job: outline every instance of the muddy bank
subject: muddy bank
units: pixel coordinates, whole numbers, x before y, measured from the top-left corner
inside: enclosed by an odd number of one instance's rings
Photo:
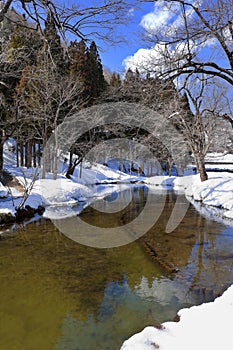
[[[42,215],[44,211],[45,210],[43,206],[38,206],[38,208],[33,208],[28,205],[27,205],[23,208],[21,208],[15,211],[15,214],[9,213],[0,213],[0,227],[2,227],[10,225],[14,223],[22,222],[23,221],[31,218],[35,216],[36,215]]]
[[[22,208],[15,208],[15,212],[6,212],[0,213],[0,227],[8,226],[12,224],[24,221],[33,217],[36,215],[42,215],[44,211],[44,207],[40,205],[36,208],[32,208],[31,206],[27,205],[26,205]],[[23,195],[25,191],[24,187],[20,183],[15,176],[6,171],[3,171],[1,181],[4,186],[9,189],[9,188],[13,188],[22,193],[22,195]]]

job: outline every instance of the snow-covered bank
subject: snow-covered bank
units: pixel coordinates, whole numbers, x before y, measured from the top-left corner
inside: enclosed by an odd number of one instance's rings
[[[103,179],[103,185],[95,186],[95,182],[90,186],[67,179],[65,176],[59,175],[58,179],[54,180],[50,178],[46,179],[39,179],[35,181],[31,192],[25,204],[35,209],[41,206],[45,207],[44,217],[52,219],[60,218],[59,219],[79,214],[87,205],[98,199],[106,197],[115,191],[120,191],[124,190],[130,186],[127,182],[125,177],[122,184],[119,180],[119,185],[108,183],[106,178]],[[4,196],[0,201],[0,213],[10,213],[14,214],[17,207],[21,203],[22,197],[22,193],[11,187],[9,194],[8,189],[1,184],[1,192]],[[24,184],[24,177],[15,174],[20,183]],[[30,179],[28,179],[28,183],[30,183]]]
[[[187,188],[185,192],[187,196],[191,196],[195,201],[199,201],[203,204],[207,206],[212,206],[217,208],[222,209],[221,214],[223,216],[233,219],[233,174],[229,173],[209,173],[209,180],[202,183],[195,179],[191,187]]]
[[[202,183],[198,174],[194,175],[188,175],[181,177],[156,176],[148,178],[122,173],[113,163],[113,168],[98,164],[84,163],[82,167],[82,175],[80,179],[80,167],[76,167],[72,180],[67,179],[64,174],[68,165],[61,161],[60,166],[60,172],[56,181],[52,179],[52,175],[48,174],[46,180],[41,180],[39,174],[26,204],[34,208],[43,205],[47,208],[43,216],[50,218],[59,217],[64,217],[79,214],[85,207],[98,198],[102,198],[107,195],[116,190],[115,184],[125,184],[125,186],[133,182],[143,182],[154,190],[163,189],[173,189],[176,191],[182,191],[192,203],[199,203],[207,208],[208,213],[214,218],[226,218],[233,221],[233,174],[228,172],[209,172],[209,180]],[[35,170],[16,167],[16,158],[14,153],[8,150],[10,145],[8,143],[4,153],[4,162],[6,170],[18,179],[18,180],[24,187],[28,185],[34,176]],[[22,194],[14,188],[10,188],[10,191],[0,183],[0,213],[14,213],[16,208],[20,203],[22,198]],[[219,167],[222,171],[224,162],[233,162],[233,155],[223,155],[209,154],[208,161],[216,160],[217,163],[220,162]],[[92,186],[96,184],[101,184],[104,186]]]
[[[143,182],[153,190],[166,189],[173,189],[176,191],[182,191],[192,203],[199,203],[207,208],[210,215],[212,210],[212,218],[226,218],[233,221],[233,174],[225,172],[210,172],[208,181],[202,182],[200,180],[199,175],[189,175],[181,177],[154,176],[149,178],[132,176],[123,173],[98,164],[92,167],[88,166],[83,169],[83,175],[81,179],[75,177],[71,180],[67,179],[64,175],[60,174],[57,180],[52,180],[52,175],[45,180],[37,179],[34,185],[26,204],[34,208],[43,205],[47,208],[43,216],[50,218],[70,216],[81,212],[85,206],[89,205],[92,201],[108,195],[117,190],[116,184],[126,187],[131,183],[136,181]],[[0,184],[0,197],[5,197],[0,200],[0,214],[7,211],[13,213],[20,202],[23,194],[11,187],[11,196],[6,187]],[[29,184],[33,175],[32,170],[21,169],[10,167],[8,169],[25,187],[25,178]],[[97,183],[104,186],[93,186]],[[77,206],[74,213],[73,206]],[[124,188],[117,188],[121,191]],[[21,174],[24,170],[24,176]]]
[[[36,210],[40,205],[45,207],[44,217],[52,219],[63,218],[79,214],[83,209],[97,199],[103,198],[115,191],[121,191],[127,189],[130,183],[143,180],[140,176],[133,176],[122,172],[116,169],[111,169],[105,166],[98,164],[92,165],[88,163],[84,164],[82,168],[82,178],[79,177],[80,170],[79,166],[75,171],[73,179],[67,179],[64,174],[65,172],[64,165],[61,161],[61,168],[57,180],[53,180],[53,174],[47,174],[45,179],[41,179],[40,170],[36,173],[36,169],[17,168],[16,163],[15,154],[5,149],[4,158],[5,170],[15,177],[24,188],[28,188],[32,180],[36,175],[36,180],[25,204]],[[12,187],[8,188],[4,186],[0,183],[0,214],[10,213],[14,216],[17,208],[22,201],[23,193]]]
[[[233,219],[233,174],[226,172],[208,172],[209,179],[202,183],[198,174],[194,175],[190,175],[182,177],[170,177],[156,176],[151,178],[147,178],[145,181],[146,184],[156,186],[156,188],[160,188],[173,189],[179,191],[184,191],[185,195],[189,198],[195,201],[200,203],[208,208],[209,212],[213,209],[213,217],[217,216],[229,219]]]
[[[152,350],[156,349],[167,350],[205,350],[209,349],[214,350],[218,350],[222,349],[227,350],[232,350],[233,348],[232,326],[233,320],[233,285],[227,289],[221,297],[216,298],[214,302],[206,303],[198,306],[194,306],[188,309],[183,309],[178,312],[180,318],[180,322],[167,322],[163,323],[163,329],[157,329],[153,327],[147,327],[141,332],[133,336],[122,344],[121,350]]]

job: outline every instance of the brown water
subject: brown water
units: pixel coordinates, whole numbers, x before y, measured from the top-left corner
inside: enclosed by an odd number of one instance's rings
[[[17,229],[17,231],[5,234],[5,240],[0,241],[0,350],[108,350],[118,350],[125,339],[149,325],[155,325],[166,320],[172,320],[178,309],[212,299],[233,281],[233,228],[224,226],[201,217],[194,208],[190,207],[184,219],[177,229],[170,234],[165,234],[164,227],[173,207],[175,195],[169,192],[166,206],[160,218],[153,228],[139,241],[118,248],[106,249],[89,248],[72,241],[59,232],[50,221],[41,220]],[[141,187],[134,190],[137,198],[134,207],[129,205],[122,214],[124,218],[140,211],[144,204],[146,193],[145,188]],[[89,207],[82,215],[83,219],[97,224],[101,214]],[[175,274],[170,274],[158,262],[158,258],[163,262],[171,261],[180,270]],[[111,220],[113,225],[119,224],[120,213],[115,214],[106,214],[107,227]],[[147,243],[156,248],[159,256],[154,257],[145,248]],[[155,194],[155,200],[162,199]]]

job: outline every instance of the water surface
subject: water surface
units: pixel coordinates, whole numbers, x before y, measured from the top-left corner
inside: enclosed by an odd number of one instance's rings
[[[161,196],[166,196],[167,204],[160,218],[147,234],[137,241],[121,247],[108,249],[91,248],[74,242],[59,232],[51,222],[46,220],[37,221],[4,236],[8,239],[0,241],[0,298],[1,302],[0,317],[0,350],[93,350],[118,350],[125,339],[149,325],[156,325],[161,322],[173,319],[178,309],[211,300],[233,281],[233,256],[232,251],[233,229],[201,217],[194,207],[190,207],[184,219],[176,230],[170,234],[165,234],[166,223],[171,213],[176,196],[172,191],[167,194],[155,194],[154,202],[161,200]],[[82,215],[82,219],[92,223],[94,231],[96,225],[107,227],[122,225],[143,210],[148,191],[143,187],[134,187],[134,199],[122,211],[103,214],[92,208],[87,208]],[[171,273],[165,268],[168,262],[174,264],[178,269],[177,273]],[[102,204],[117,200],[117,195],[108,197]],[[127,190],[122,197],[132,196],[132,190]],[[152,247],[157,253],[156,257],[148,247]]]

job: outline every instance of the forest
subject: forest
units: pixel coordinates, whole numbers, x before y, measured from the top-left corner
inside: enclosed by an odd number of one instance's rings
[[[219,124],[231,126],[232,120],[229,114],[219,113],[218,96],[211,101],[206,93],[209,83],[209,78],[202,72],[192,80],[190,85],[186,84],[179,90],[174,82],[174,76],[166,75],[161,76],[152,72],[142,72],[137,69],[133,70],[129,67],[123,76],[116,72],[111,72],[102,64],[98,48],[95,42],[75,31],[77,39],[67,42],[59,30],[56,7],[50,8],[49,3],[45,6],[47,13],[42,26],[41,19],[31,21],[27,7],[23,6],[26,15],[3,6],[3,10],[7,9],[7,15],[1,21],[1,36],[0,59],[1,70],[0,89],[0,175],[3,170],[3,150],[4,142],[12,136],[16,142],[17,166],[34,167],[42,167],[43,150],[49,138],[56,128],[68,117],[91,106],[106,103],[119,102],[138,103],[156,111],[171,121],[175,128],[181,133],[194,160],[202,181],[207,179],[204,161],[205,155],[211,148],[216,149],[223,140],[215,136],[219,133]],[[70,150],[68,177],[73,173],[74,169],[82,160],[88,151],[102,140],[110,139],[120,135],[147,145],[160,161],[163,167],[171,169],[174,163],[174,159],[164,144],[157,138],[150,134],[143,128],[122,127],[118,124],[107,125],[108,137],[102,127],[97,127],[83,135]],[[222,146],[227,152],[233,144],[229,139],[227,145]],[[113,23],[108,19],[108,25]],[[73,27],[68,29],[74,31]],[[56,169],[51,170],[56,173]]]
[[[43,32],[43,37],[34,29],[28,29],[28,24],[22,16],[12,10],[10,15],[11,19],[17,17],[18,24],[14,25],[9,19],[3,22],[3,34],[1,46],[1,144],[0,152],[1,156],[0,169],[3,169],[3,143],[12,136],[16,141],[17,166],[34,167],[40,166],[44,147],[52,132],[66,117],[95,104],[120,101],[125,101],[135,103],[141,103],[152,108],[156,105],[165,113],[165,107],[172,94],[175,99],[176,91],[171,81],[164,81],[148,76],[141,77],[138,71],[133,72],[130,68],[122,79],[118,73],[105,72],[100,57],[97,46],[93,40],[89,45],[83,40],[70,42],[68,48],[64,45],[58,34],[53,20],[48,14]],[[85,153],[89,150],[102,138],[106,138],[103,128],[96,129],[85,134],[72,149],[70,160],[70,167],[67,176],[71,175],[76,165],[85,157]],[[121,128],[121,136],[132,138],[137,136],[138,140],[145,143],[150,142],[152,148],[159,154],[160,160],[166,161],[169,157],[158,140],[153,140],[146,131],[129,128]],[[119,125],[109,126],[108,138],[113,138],[119,130]],[[75,163],[72,158],[73,153],[79,156],[79,161]],[[184,96],[180,101],[180,106],[184,104]],[[188,102],[186,101],[186,107],[188,111]]]

